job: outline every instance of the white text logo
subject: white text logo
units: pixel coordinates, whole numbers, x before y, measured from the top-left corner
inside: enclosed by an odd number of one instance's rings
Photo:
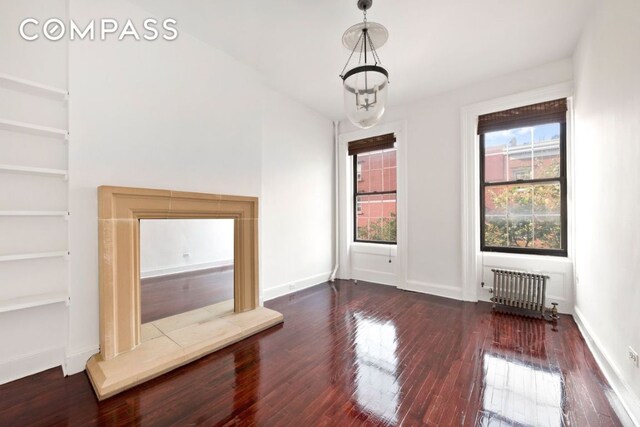
[[[57,41],[66,36],[71,40],[99,40],[103,41],[113,38],[120,41],[129,39],[139,41],[143,40],[152,41],[162,38],[167,41],[172,41],[178,38],[177,21],[172,18],[167,18],[161,21],[153,18],[148,18],[141,22],[141,27],[137,27],[130,18],[122,25],[114,18],[103,18],[99,20],[92,20],[84,25],[79,25],[73,19],[66,22],[58,18],[51,18],[42,22],[34,18],[26,18],[19,25],[20,36],[27,41],[34,41],[42,37],[51,41]]]

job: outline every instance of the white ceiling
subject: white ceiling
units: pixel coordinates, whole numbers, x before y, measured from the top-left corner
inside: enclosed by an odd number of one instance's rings
[[[389,29],[389,41],[379,52],[382,61],[390,74],[390,105],[406,103],[473,83],[568,57],[572,54],[587,16],[596,0],[374,0],[368,20],[381,23]],[[130,0],[154,14],[177,18],[179,29],[193,35],[258,70],[272,87],[287,94],[332,119],[343,119],[341,81],[338,76],[349,54],[341,43],[341,35],[348,26],[363,20],[354,0]]]

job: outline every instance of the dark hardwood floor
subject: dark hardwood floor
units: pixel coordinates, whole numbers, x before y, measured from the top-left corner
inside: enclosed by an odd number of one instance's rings
[[[105,401],[97,402],[85,373],[63,378],[59,368],[0,386],[0,425],[220,425],[345,426],[352,425],[579,426],[621,426],[609,399],[615,399],[571,317],[562,315],[556,326],[543,321],[492,312],[487,303],[467,303],[402,291],[387,286],[337,281],[334,289],[327,283],[268,302],[267,306],[284,313],[285,323],[243,341]]]
[[[232,265],[227,267],[210,269],[156,277],[141,279],[141,315],[142,323],[145,323],[231,299],[234,297],[234,271]]]

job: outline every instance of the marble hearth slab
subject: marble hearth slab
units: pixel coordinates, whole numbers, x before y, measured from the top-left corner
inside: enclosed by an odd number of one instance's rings
[[[87,372],[99,400],[105,399],[215,351],[283,322],[283,317],[281,313],[262,307],[242,313],[234,313],[228,301],[142,325],[141,331],[142,343],[131,351],[119,355],[109,360],[104,360],[100,354],[95,355],[87,362]]]

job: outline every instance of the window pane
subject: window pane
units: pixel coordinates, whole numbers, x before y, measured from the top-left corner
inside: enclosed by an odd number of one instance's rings
[[[357,155],[357,173],[356,180],[358,193],[393,191],[397,191],[396,166],[396,148],[393,149],[383,150],[360,154]]]
[[[556,123],[546,124],[487,133],[484,136],[485,157],[484,162],[485,172],[485,182],[496,182],[560,177],[560,124]]]
[[[396,242],[396,194],[386,194],[384,195],[357,196],[356,210],[357,240],[371,241]]]
[[[485,208],[485,233],[484,237],[486,246],[543,249],[562,249],[561,192],[560,182],[540,184],[517,184],[486,187],[484,196]]]
[[[508,233],[507,222],[508,188],[504,186],[493,186],[491,187],[486,187],[484,196],[485,202],[485,245],[495,247],[508,247]]]

